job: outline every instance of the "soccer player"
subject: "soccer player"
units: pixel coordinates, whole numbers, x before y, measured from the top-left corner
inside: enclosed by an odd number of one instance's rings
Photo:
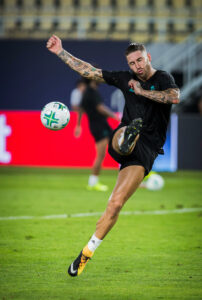
[[[94,67],[90,64],[75,57],[62,48],[61,40],[57,36],[53,35],[47,42],[47,48],[61,59],[71,68],[82,76],[115,86],[123,92],[125,99],[125,105],[121,122],[117,129],[114,132],[109,144],[109,152],[114,159],[121,164],[116,184],[110,197],[105,211],[97,223],[95,232],[87,244],[69,267],[68,272],[70,276],[76,276],[80,275],[89,260],[93,255],[96,249],[117,221],[120,211],[128,199],[136,190],[144,178],[150,171],[154,161],[158,155],[162,150],[166,137],[166,132],[172,105],[179,103],[179,96],[180,92],[171,75],[164,71],[154,69],[151,63],[151,57],[143,44],[133,43],[128,46],[125,52],[126,59],[131,71],[115,71],[117,72],[106,71]]]
[[[97,89],[99,84],[94,80],[90,80],[85,91],[84,91],[82,99],[80,104],[79,115],[77,121],[77,125],[75,131],[75,135],[79,136],[81,132],[81,119],[83,112],[86,112],[88,118],[90,130],[91,133],[94,138],[96,147],[96,157],[92,168],[92,172],[89,177],[87,189],[89,190],[104,191],[108,191],[108,186],[100,183],[98,179],[103,161],[106,153],[106,149],[109,142],[110,137],[112,133],[112,130],[107,121],[107,117],[111,117],[119,121],[120,121],[116,114],[107,107],[105,106],[99,93]]]

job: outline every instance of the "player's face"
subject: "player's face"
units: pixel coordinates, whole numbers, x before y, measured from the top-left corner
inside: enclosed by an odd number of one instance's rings
[[[84,92],[86,88],[86,84],[82,82],[83,83],[80,83],[78,87],[82,94]]]
[[[150,66],[151,56],[144,51],[138,51],[140,50],[133,52],[126,56],[127,61],[130,68],[139,78],[146,79],[149,75],[151,64]]]

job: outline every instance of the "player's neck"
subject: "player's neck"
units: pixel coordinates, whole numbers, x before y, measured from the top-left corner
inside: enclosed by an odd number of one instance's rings
[[[155,74],[157,70],[152,67],[151,67],[145,75],[144,78],[137,75],[136,75],[140,80],[144,82],[148,80]]]
[[[152,67],[151,67],[150,71],[146,80],[150,79],[156,72],[157,70]]]
[[[90,87],[96,90],[97,90],[98,86],[97,82],[96,81],[92,81],[90,84]]]

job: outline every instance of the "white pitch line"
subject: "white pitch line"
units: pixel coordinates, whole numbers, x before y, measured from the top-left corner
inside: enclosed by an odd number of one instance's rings
[[[57,215],[37,216],[16,216],[0,217],[0,221],[7,220],[21,220],[40,219],[58,219],[75,218],[84,217],[99,216],[103,214],[102,212],[93,212],[91,213],[87,213],[67,214]],[[148,211],[124,211],[119,214],[123,215],[160,215],[175,214],[179,214],[196,212],[200,212],[202,211],[202,207],[198,207],[200,208],[186,208],[170,210],[166,210]]]

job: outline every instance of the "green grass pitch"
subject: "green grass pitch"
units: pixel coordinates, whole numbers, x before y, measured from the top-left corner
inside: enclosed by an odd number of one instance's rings
[[[0,167],[0,299],[36,299],[101,300],[188,299],[202,299],[202,209],[202,172],[188,172],[164,173],[165,186],[161,191],[153,192],[140,188],[128,201],[122,211],[163,211],[187,208],[197,208],[196,212],[156,215],[149,214],[131,215],[120,215],[118,222],[105,239],[95,253],[93,258],[87,265],[83,273],[78,278],[72,278],[67,275],[67,267],[78,254],[93,233],[98,216],[75,217],[74,214],[100,212],[104,211],[111,191],[116,181],[117,171],[113,170],[106,170],[102,172],[101,181],[109,186],[110,190],[106,193],[87,191],[85,188],[90,170],[49,169]],[[32,216],[32,219],[7,220],[2,218],[10,216]],[[44,219],[39,217],[65,214],[74,216],[65,218]]]

